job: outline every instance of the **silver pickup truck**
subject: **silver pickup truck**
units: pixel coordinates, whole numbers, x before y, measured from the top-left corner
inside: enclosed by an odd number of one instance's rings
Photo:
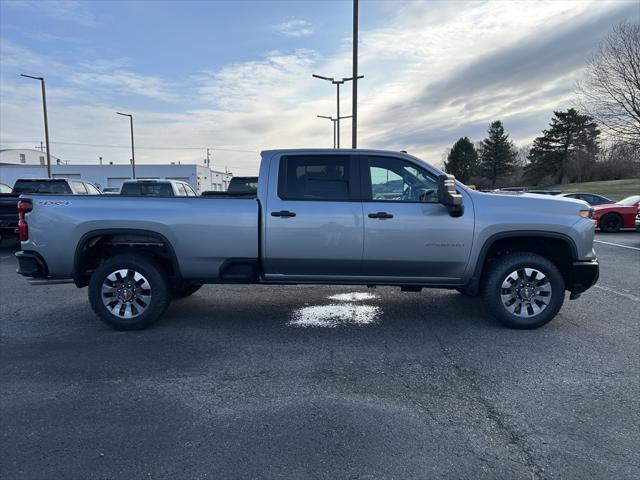
[[[30,277],[50,279],[72,279],[78,287],[87,286],[90,306],[101,319],[116,329],[140,329],[150,326],[162,315],[172,298],[188,296],[206,283],[321,284],[394,285],[412,293],[426,287],[456,289],[466,295],[483,295],[485,305],[494,316],[511,328],[534,328],[549,322],[561,308],[567,290],[574,299],[596,282],[600,270],[593,248],[594,228],[589,205],[581,201],[540,195],[482,193],[472,190],[419,159],[405,153],[369,150],[307,150],[271,150],[262,153],[257,195],[197,197],[152,198],[117,196],[85,197],[66,195],[23,195],[19,205],[21,246],[18,273]]]

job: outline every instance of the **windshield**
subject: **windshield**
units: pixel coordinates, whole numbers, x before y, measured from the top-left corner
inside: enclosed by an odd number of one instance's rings
[[[631,206],[639,202],[640,202],[640,195],[635,195],[628,197],[616,203],[619,205],[626,206]]]

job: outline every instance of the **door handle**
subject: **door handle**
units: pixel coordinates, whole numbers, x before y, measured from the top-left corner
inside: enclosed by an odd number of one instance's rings
[[[286,210],[280,210],[282,211],[271,212],[271,216],[276,217],[281,217],[286,218],[295,217],[297,213]]]
[[[393,218],[393,214],[392,214],[385,212],[379,212],[375,213],[369,213],[368,216],[369,218],[378,219],[389,219]]]

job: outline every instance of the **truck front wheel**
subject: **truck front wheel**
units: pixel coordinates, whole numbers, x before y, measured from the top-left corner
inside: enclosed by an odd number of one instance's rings
[[[565,295],[565,285],[562,275],[556,266],[546,258],[536,254],[524,252],[515,252],[504,255],[492,262],[488,268],[483,287],[483,295],[490,312],[507,327],[518,329],[531,329],[540,327],[553,319],[560,309],[563,303]]]
[[[99,318],[113,328],[119,330],[139,330],[149,327],[159,319],[170,303],[171,295],[166,275],[162,268],[150,258],[128,254],[114,256],[103,263],[94,271],[91,277],[88,291],[89,301],[92,308]]]

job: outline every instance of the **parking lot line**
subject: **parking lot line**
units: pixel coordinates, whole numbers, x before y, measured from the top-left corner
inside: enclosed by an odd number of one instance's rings
[[[600,243],[608,245],[616,246],[629,249],[640,251],[640,248],[636,247],[629,246],[615,243],[602,241],[598,240],[594,240],[595,243]]]
[[[633,295],[633,294],[621,292],[617,290],[607,287],[599,285],[594,285],[594,287],[605,291],[611,293],[613,293],[631,300],[635,302],[640,302],[640,297]]]

